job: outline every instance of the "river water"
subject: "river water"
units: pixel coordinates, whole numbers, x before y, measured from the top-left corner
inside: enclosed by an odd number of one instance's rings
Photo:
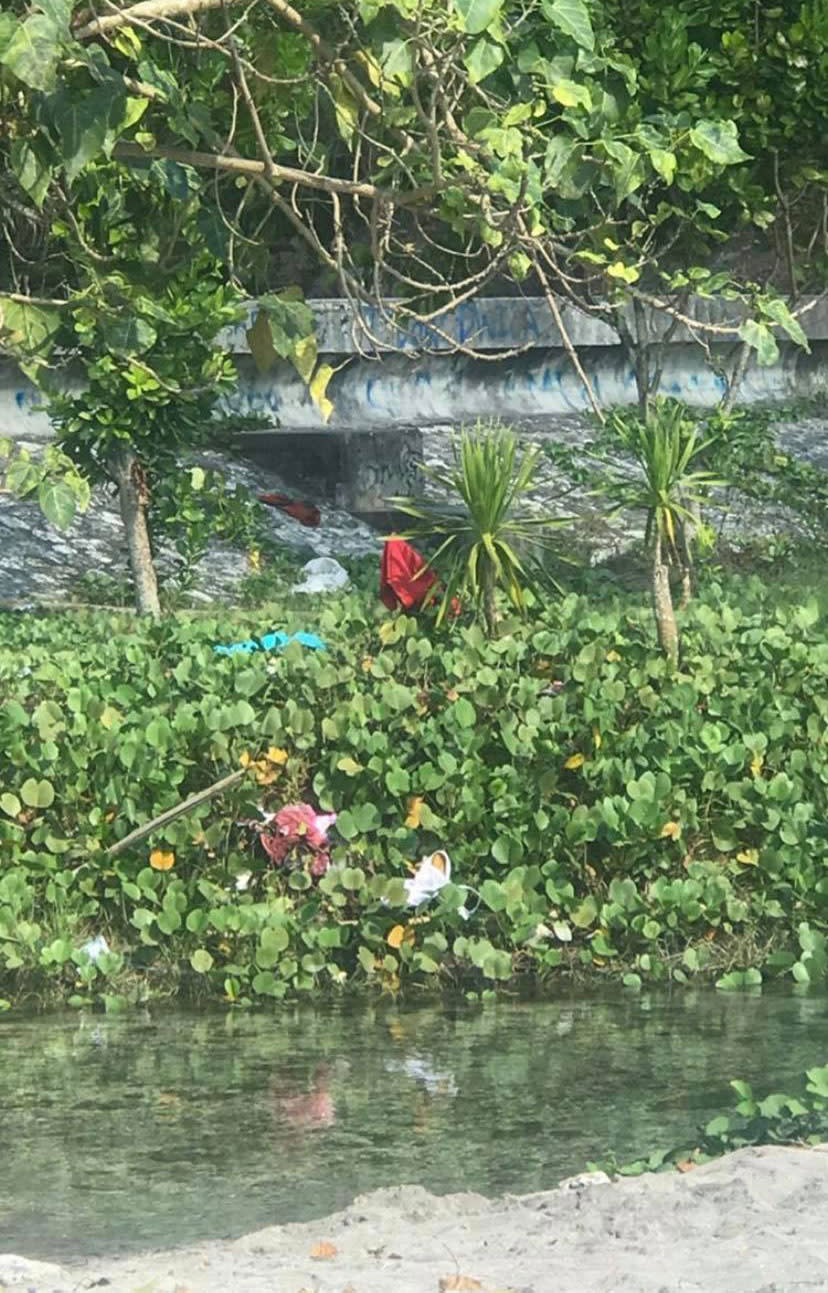
[[[399,1008],[390,1003],[321,1009],[287,1007],[270,1013],[193,1013],[169,1008],[117,1017],[68,1015],[0,1018],[0,1250],[47,1258],[129,1251],[239,1234],[271,1224],[326,1215],[366,1190],[399,1183],[423,1184],[437,1193],[472,1190],[489,1195],[545,1189],[614,1149],[621,1161],[679,1140],[731,1102],[730,1077],[747,1078],[759,1091],[799,1089],[804,1068],[828,1061],[828,998],[788,993],[752,995],[696,991],[650,995],[573,993],[552,1000],[502,1002],[482,1007],[459,1001]]]

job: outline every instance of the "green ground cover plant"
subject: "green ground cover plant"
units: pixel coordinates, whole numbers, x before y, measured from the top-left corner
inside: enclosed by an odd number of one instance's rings
[[[309,991],[461,985],[474,994],[564,972],[617,977],[633,991],[644,983],[712,976],[723,990],[755,989],[770,976],[817,983],[826,975],[828,641],[818,604],[805,597],[779,605],[759,580],[708,580],[682,616],[682,662],[672,674],[639,597],[604,593],[600,602],[571,594],[511,620],[504,604],[501,636],[493,641],[464,619],[439,632],[431,621],[387,614],[372,593],[208,615],[179,614],[156,624],[116,613],[6,614],[0,622],[0,993],[6,1002],[55,999],[120,1007],[133,1000],[179,992],[245,1004]],[[331,869],[319,879],[305,869],[274,868],[242,821],[301,799],[337,816]],[[106,851],[138,826],[245,764],[244,782],[113,857]],[[212,648],[273,627],[318,631],[329,648],[221,657]],[[452,857],[452,883],[419,910],[407,907],[403,882],[418,859],[441,847]],[[100,934],[110,949],[94,959],[83,947]]]
[[[828,1132],[828,1065],[807,1069],[799,1096],[774,1091],[759,1099],[750,1084],[741,1080],[733,1080],[730,1084],[737,1096],[732,1109],[711,1119],[683,1144],[666,1149],[656,1149],[647,1156],[621,1165],[613,1158],[601,1163],[590,1163],[588,1167],[624,1176],[640,1175],[646,1172],[677,1170],[684,1171],[736,1150],[750,1146],[774,1144],[807,1146],[825,1143]]]

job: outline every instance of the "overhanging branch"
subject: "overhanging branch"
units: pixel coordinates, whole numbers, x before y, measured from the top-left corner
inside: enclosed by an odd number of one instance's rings
[[[173,161],[196,168],[222,170],[232,174],[249,176],[254,179],[261,177],[277,182],[281,181],[325,192],[363,198],[389,205],[415,205],[434,196],[436,191],[433,185],[411,190],[398,192],[392,189],[384,189],[366,182],[335,178],[273,163],[272,167],[259,160],[183,149],[159,145],[146,149],[136,143],[124,141],[116,145],[112,155],[119,161],[135,161],[159,159]]]

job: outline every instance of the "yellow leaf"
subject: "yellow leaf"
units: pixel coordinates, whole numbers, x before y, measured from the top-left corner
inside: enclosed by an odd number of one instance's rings
[[[744,865],[758,865],[759,857],[759,853],[757,849],[754,848],[741,851],[736,854],[736,860]]]
[[[327,387],[334,371],[329,364],[319,364],[308,387],[312,400],[326,423],[329,419],[335,407],[326,393]]]
[[[363,659],[361,663],[361,667],[364,673],[370,672],[373,665],[373,658],[369,656]]]
[[[288,752],[284,749],[272,746],[268,748],[265,756],[268,761],[282,767],[288,761]]]
[[[621,661],[622,657],[617,651],[611,650],[606,657],[606,661],[614,663]]]
[[[408,814],[405,820],[405,826],[409,829],[419,829],[421,822],[422,808],[424,801],[422,797],[411,797],[408,802]]]
[[[681,824],[677,821],[668,821],[663,826],[660,833],[660,838],[666,838],[677,839],[681,833]]]
[[[150,852],[149,863],[151,868],[160,871],[168,871],[174,866],[175,860],[175,856],[174,852],[167,852],[157,849]]]
[[[568,758],[563,765],[565,769],[573,770],[582,766],[585,761],[585,756],[581,753],[576,753]]]
[[[755,754],[751,763],[750,768],[752,774],[755,778],[759,776],[763,767],[763,756],[759,754]]]
[[[602,736],[600,732],[597,728],[593,728],[593,735],[594,745],[596,750],[601,748],[602,742]]]
[[[406,934],[406,930],[403,925],[398,924],[391,929],[386,937],[386,941],[389,946],[394,949],[398,949],[402,944]]]
[[[240,765],[244,768],[246,768],[250,765],[252,761],[250,753],[248,751],[244,751],[241,755],[239,761]]]
[[[248,556],[248,562],[251,568],[254,572],[258,572],[261,568],[261,554],[259,550],[254,548],[249,551]]]

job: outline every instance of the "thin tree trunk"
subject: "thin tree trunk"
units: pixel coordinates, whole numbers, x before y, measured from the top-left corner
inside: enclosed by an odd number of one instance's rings
[[[148,500],[145,474],[140,461],[132,450],[124,448],[113,462],[113,473],[118,486],[121,516],[126,533],[131,571],[135,590],[136,608],[139,614],[145,614],[158,618],[161,612],[156,575],[151,550],[147,520],[147,504]]]
[[[498,634],[498,619],[496,606],[495,585],[494,577],[492,571],[486,571],[484,575],[483,608],[488,637],[493,640]]]
[[[680,531],[680,540],[679,547],[682,577],[682,592],[679,609],[685,610],[690,601],[692,594],[693,545],[696,540],[701,523],[701,509],[697,499],[691,499],[687,505],[690,515],[682,520]]]
[[[663,560],[661,536],[657,533],[655,543],[653,573],[653,603],[659,643],[665,653],[672,668],[676,668],[678,661],[679,637],[671,593],[668,567]]]
[[[639,413],[644,422],[648,419],[650,408],[651,382],[650,365],[650,347],[648,331],[648,324],[643,304],[637,298],[633,298],[633,307],[635,326],[635,370],[639,409]]]

